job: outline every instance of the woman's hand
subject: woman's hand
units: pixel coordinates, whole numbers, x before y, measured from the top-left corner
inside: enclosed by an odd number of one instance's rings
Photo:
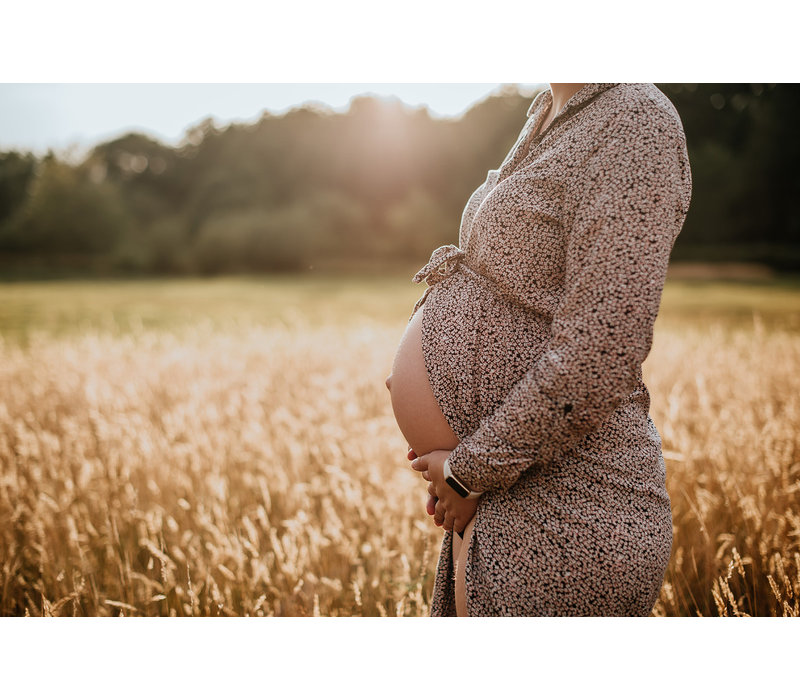
[[[434,492],[432,492],[429,487],[429,498],[426,505],[426,511],[428,515],[433,516],[435,515],[435,508],[437,500],[438,500]],[[409,460],[413,460],[417,458],[417,456],[413,449],[409,446],[407,457]]]
[[[477,499],[466,499],[460,496],[444,481],[443,472],[443,463],[451,452],[447,450],[436,450],[425,455],[417,457],[413,460],[411,465],[414,470],[422,472],[424,478],[431,482],[432,490],[429,486],[429,507],[432,498],[437,498],[434,507],[434,523],[438,526],[443,526],[445,530],[459,532],[463,530],[469,522],[477,509]]]
[[[459,533],[467,526],[460,523],[467,523],[472,519],[477,508],[477,499],[460,499],[465,502],[457,507],[457,515],[454,519],[453,530]],[[429,515],[435,516],[434,521],[437,526],[443,524],[445,516],[444,507],[440,507],[438,514],[436,508],[438,501],[434,484],[430,483],[428,487],[428,493],[430,494],[428,511]]]

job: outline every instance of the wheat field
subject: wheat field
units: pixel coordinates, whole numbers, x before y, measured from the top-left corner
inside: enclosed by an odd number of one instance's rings
[[[356,278],[90,283],[0,284],[0,615],[174,615],[427,616],[441,533],[425,514],[426,484],[409,468],[383,383],[410,308],[421,291],[401,275]],[[654,616],[798,616],[800,608],[800,289],[792,285],[669,283],[644,375],[653,399],[651,414],[663,438],[674,521],[673,553]]]

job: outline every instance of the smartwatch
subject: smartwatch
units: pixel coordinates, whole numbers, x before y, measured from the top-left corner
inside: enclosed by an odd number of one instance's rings
[[[464,498],[471,499],[476,499],[484,492],[478,492],[472,491],[463,484],[451,471],[448,457],[443,464],[443,475],[446,483],[459,495]]]

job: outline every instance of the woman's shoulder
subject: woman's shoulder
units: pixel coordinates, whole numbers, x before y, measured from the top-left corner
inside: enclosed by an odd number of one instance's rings
[[[675,106],[663,92],[652,83],[619,83],[604,93],[598,103],[598,118],[604,129],[608,131],[621,130],[645,132],[656,128],[666,136],[673,136],[682,141],[685,136],[682,122]]]
[[[606,91],[590,128],[593,132],[592,144],[574,185],[580,191],[586,188],[586,180],[596,180],[600,174],[615,173],[615,177],[603,180],[611,186],[614,181],[621,183],[620,187],[629,188],[631,182],[643,182],[648,186],[640,191],[650,193],[659,187],[674,193],[685,216],[691,199],[692,180],[684,129],[676,108],[664,93],[651,83],[621,83]]]
[[[645,198],[652,198],[652,193],[660,188],[666,196],[674,196],[682,212],[687,212],[691,197],[692,180],[685,135],[678,112],[667,96],[652,83],[619,83],[604,91],[583,114],[570,141],[572,158],[565,187],[567,200],[576,202],[585,201],[585,192],[591,187],[600,187],[608,193],[615,189],[629,193],[634,185],[642,185],[638,190]]]

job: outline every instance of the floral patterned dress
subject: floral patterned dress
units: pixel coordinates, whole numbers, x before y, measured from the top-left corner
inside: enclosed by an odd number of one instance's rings
[[[691,175],[682,123],[672,103],[652,84],[586,83],[539,134],[553,100],[549,89],[540,92],[529,107],[527,123],[506,159],[469,198],[461,220],[459,244],[438,247],[413,280],[429,284],[413,311],[423,305],[422,345],[430,383],[441,410],[461,442],[449,457],[453,473],[481,495],[465,565],[467,610],[471,616],[572,615],[649,615],[658,595],[671,551],[673,528],[659,433],[649,416],[650,397],[642,378],[642,364],[649,352],[671,250],[683,224],[691,199]],[[451,533],[445,533],[435,578],[431,615],[455,615]]]

